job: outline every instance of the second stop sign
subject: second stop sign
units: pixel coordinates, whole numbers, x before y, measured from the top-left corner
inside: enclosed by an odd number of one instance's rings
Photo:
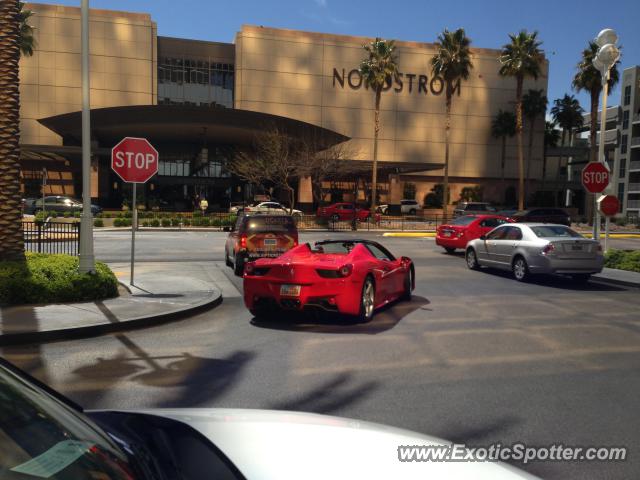
[[[157,173],[159,156],[157,150],[144,138],[126,137],[112,148],[111,163],[112,168],[125,182],[134,183],[144,183]]]
[[[597,162],[591,162],[586,165],[582,171],[582,183],[586,190],[591,193],[599,193],[603,192],[609,183],[610,174],[608,168],[603,163]]]

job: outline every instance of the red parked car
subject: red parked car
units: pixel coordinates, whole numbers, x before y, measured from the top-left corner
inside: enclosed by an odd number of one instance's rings
[[[360,321],[368,321],[373,317],[374,310],[400,298],[409,300],[415,285],[415,270],[411,259],[407,257],[395,258],[385,247],[371,240],[330,240],[317,242],[313,248],[306,242],[274,259],[263,258],[246,264],[244,275],[244,303],[255,317],[270,316],[282,310],[302,311],[311,309],[339,313],[355,317]]]
[[[436,234],[436,244],[443,247],[447,253],[452,253],[457,249],[464,249],[469,241],[478,238],[498,226],[508,222],[514,222],[510,218],[498,215],[464,215],[456,218],[449,223],[438,226]]]
[[[370,216],[370,210],[357,207],[351,203],[346,203],[337,203],[324,207],[317,208],[317,216],[320,218],[327,218],[333,221],[338,221],[342,220],[351,221],[355,216],[357,220],[362,222],[367,220]],[[376,213],[375,219],[379,222],[380,215]]]

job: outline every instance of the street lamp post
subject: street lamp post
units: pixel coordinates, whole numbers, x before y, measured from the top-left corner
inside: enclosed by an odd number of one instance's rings
[[[95,272],[95,263],[93,243],[93,221],[91,209],[91,156],[90,133],[90,108],[89,75],[89,0],[81,0],[81,57],[82,79],[82,174],[83,208],[80,226],[79,265],[79,273],[86,273]]]
[[[595,41],[599,47],[599,49],[593,61],[594,67],[600,71],[602,78],[601,82],[603,95],[602,101],[599,149],[598,156],[598,161],[602,163],[609,168],[604,155],[604,148],[606,129],[606,110],[607,106],[608,86],[610,71],[613,66],[620,58],[620,52],[616,45],[618,38],[614,30],[610,29],[604,29],[598,35]],[[597,201],[597,194],[594,194],[594,215],[593,238],[599,241],[600,235],[600,214]],[[611,181],[603,193],[607,194],[611,192]],[[608,216],[606,229],[608,234]]]

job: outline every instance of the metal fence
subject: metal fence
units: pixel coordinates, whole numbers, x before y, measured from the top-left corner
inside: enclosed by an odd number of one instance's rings
[[[334,231],[361,230],[367,231],[372,230],[386,230],[415,231],[432,230],[437,228],[442,223],[443,219],[442,215],[420,216],[393,216],[381,215],[361,221],[343,220],[337,220],[322,218],[312,215],[302,215],[298,221],[298,228],[303,230],[306,229],[318,229]]]
[[[23,230],[24,234],[25,250],[38,253],[79,255],[80,222],[50,222],[23,222]]]

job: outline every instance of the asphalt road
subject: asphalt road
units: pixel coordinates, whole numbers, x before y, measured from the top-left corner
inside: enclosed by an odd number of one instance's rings
[[[330,414],[390,424],[473,445],[524,443],[531,445],[626,446],[630,449],[628,461],[609,463],[573,463],[539,462],[519,467],[545,478],[637,478],[640,473],[640,411],[640,290],[593,283],[580,287],[563,278],[544,278],[528,284],[517,283],[505,273],[467,270],[462,257],[444,254],[431,239],[384,238],[372,233],[394,253],[413,257],[418,284],[411,303],[399,303],[377,314],[370,324],[360,325],[309,321],[265,323],[254,321],[241,303],[241,282],[223,266],[223,233],[155,232],[139,234],[137,244],[139,261],[198,261],[228,273],[224,303],[213,310],[170,325],[97,338],[3,349],[4,356],[88,408],[183,407],[237,407],[290,409]],[[129,235],[125,232],[98,232],[95,251],[100,260],[127,262]],[[330,233],[302,234],[302,242],[328,237]]]

